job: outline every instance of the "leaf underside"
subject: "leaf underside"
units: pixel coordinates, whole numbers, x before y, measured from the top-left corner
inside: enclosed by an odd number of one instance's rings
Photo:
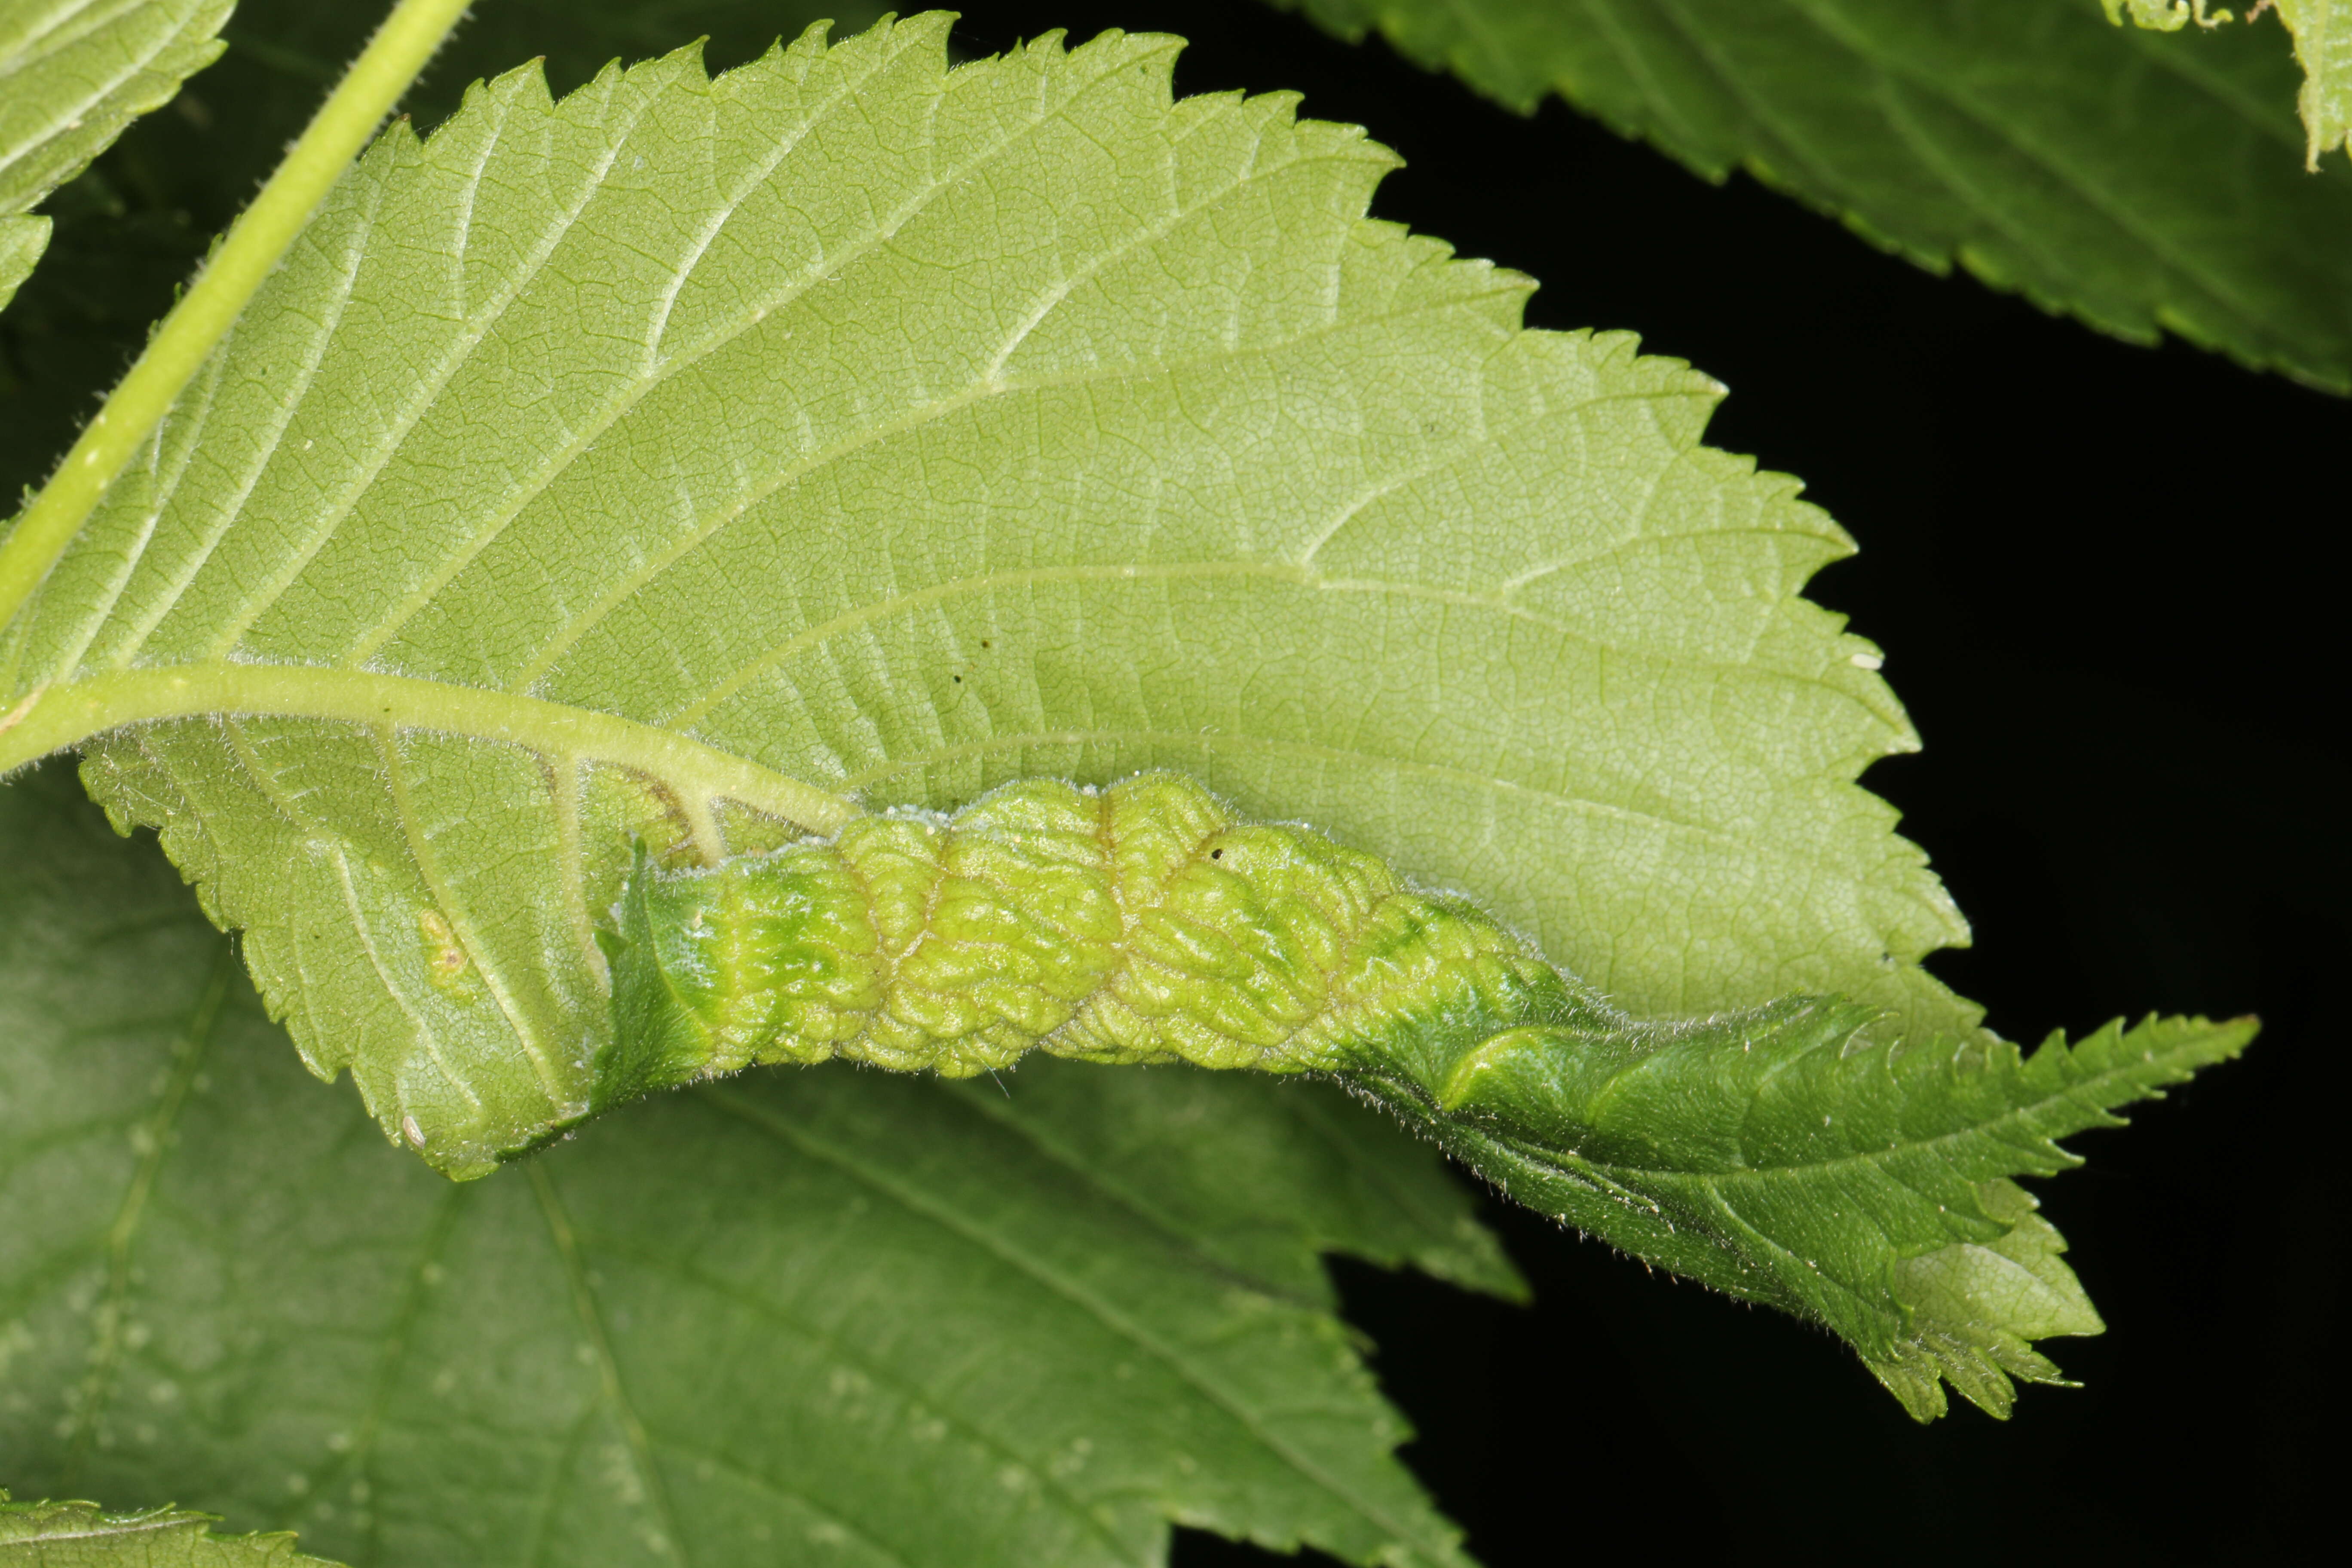
[[[2324,153],[2341,149],[2352,159],[2352,4],[2345,0],[2278,0],[2277,10],[2294,36],[2296,58],[2305,75],[2297,103],[2308,135],[2307,166],[2316,168]]]
[[[1362,215],[1391,156],[1352,129],[1295,120],[1289,97],[1169,99],[1172,38],[1118,36],[946,69],[944,18],[928,16],[824,48],[814,37],[711,82],[689,52],[601,78],[556,105],[530,68],[499,79],[425,144],[395,129],[346,181],[137,466],[113,489],[0,657],[0,689],[40,697],[0,746],[0,765],[134,719],[90,749],[85,778],[120,822],[156,824],[318,1072],[350,1067],[380,1122],[447,1172],[472,1174],[580,1111],[606,1016],[595,937],[639,837],[677,860],[767,847],[838,795],[950,807],[1009,777],[1183,769],[1258,816],[1307,820],[1429,884],[1461,887],[1636,1014],[1685,1016],[1801,990],[1842,992],[1889,1011],[1893,1027],[1967,1036],[1978,1016],[1916,966],[1966,928],[1858,771],[1916,742],[1867,645],[1799,595],[1809,574],[1852,546],[1788,481],[1699,444],[1718,385],[1619,336],[1521,331],[1527,281]]]
[[[131,1513],[110,1512],[83,1501],[11,1501],[8,1491],[0,1489],[0,1560],[35,1564],[37,1568],[335,1568],[320,1560],[300,1553],[290,1535],[224,1537],[212,1534],[210,1517],[168,1507]]]
[[[2305,170],[2294,61],[2274,32],[2240,26],[2183,37],[2108,26],[2095,0],[1273,0],[1351,38],[1377,29],[1403,54],[1525,112],[1552,93],[1718,182],[1738,168],[1845,223],[1867,239],[1938,273],[1958,262],[1984,281],[2132,342],[2153,344],[2163,331],[2330,391],[2352,391],[2352,162],[2334,158],[2316,178]],[[2325,33],[2337,63],[2334,81],[2352,75],[2352,26]]]
[[[1433,1152],[1325,1087],[1218,1074],[1025,1068],[972,1087],[835,1069],[752,1077],[644,1106],[489,1182],[455,1186],[378,1139],[352,1096],[313,1083],[152,845],[120,843],[56,765],[0,790],[0,1445],[14,1487],[34,1495],[179,1496],[246,1529],[299,1529],[310,1551],[366,1564],[830,1562],[944,1567],[1160,1563],[1171,1521],[1368,1563],[1461,1564],[1454,1534],[1389,1453],[1406,1428],[1377,1394],[1315,1254],[1332,1247],[1517,1295],[1520,1288]]]
[[[214,37],[231,10],[232,0],[0,0],[0,309],[5,308],[46,247],[50,228],[47,220],[26,216],[30,208],[82,169],[136,118],[169,101],[184,79],[215,58],[222,47]]]

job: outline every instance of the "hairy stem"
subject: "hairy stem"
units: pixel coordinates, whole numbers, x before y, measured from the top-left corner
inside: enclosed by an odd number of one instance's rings
[[[11,622],[71,542],[105,490],[149,436],[307,223],[316,207],[457,22],[467,0],[398,0],[389,16],[160,328],[0,548],[0,627]]]
[[[317,720],[355,725],[427,731],[522,746],[545,755],[571,755],[630,770],[667,784],[691,800],[730,799],[823,833],[836,830],[857,815],[850,801],[669,729],[539,698],[350,669],[209,662],[110,672],[33,692],[0,718],[0,774],[125,725],[225,715]]]

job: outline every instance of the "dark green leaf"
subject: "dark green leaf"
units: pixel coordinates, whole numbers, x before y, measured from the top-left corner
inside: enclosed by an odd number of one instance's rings
[[[2096,0],[1276,0],[1350,37],[1378,28],[1404,53],[1523,111],[1554,92],[1625,134],[1647,140],[1713,181],[1739,168],[1844,221],[1869,240],[1940,273],[1957,261],[1981,279],[2133,342],[2153,343],[2162,331],[2332,391],[2352,390],[2352,162],[2334,158],[2317,176],[2305,172],[2294,59],[2270,28],[2166,35],[2109,27]]]

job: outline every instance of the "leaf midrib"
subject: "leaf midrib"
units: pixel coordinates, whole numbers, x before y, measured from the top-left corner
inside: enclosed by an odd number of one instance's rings
[[[731,799],[823,834],[835,831],[857,812],[850,801],[682,732],[761,671],[838,633],[919,605],[1011,584],[1158,579],[1196,576],[1255,576],[1320,592],[1387,594],[1499,613],[1610,653],[1822,689],[1885,720],[1863,697],[1824,679],[1746,664],[1619,646],[1492,591],[1455,590],[1373,578],[1336,578],[1285,560],[1230,561],[1032,568],[953,580],[866,605],[799,633],[731,673],[695,702],[655,724],[542,697],[444,680],[330,667],[212,661],[108,670],[41,689],[0,721],[0,773],[103,731],[145,722],[200,716],[316,718],[370,727],[430,731],[520,744],[544,756],[570,756],[618,766],[669,783],[696,799]],[[1741,837],[1643,811],[1631,815],[1734,844]],[[1895,749],[1907,749],[1908,726],[1899,726]],[[861,781],[855,774],[842,782],[854,792]]]

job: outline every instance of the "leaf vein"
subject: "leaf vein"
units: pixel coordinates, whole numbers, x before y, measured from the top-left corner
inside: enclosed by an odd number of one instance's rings
[[[955,1395],[927,1387],[898,1372],[887,1362],[864,1353],[838,1333],[793,1312],[781,1302],[756,1293],[704,1268],[691,1258],[672,1257],[629,1247],[608,1236],[596,1241],[603,1253],[646,1267],[658,1268],[724,1300],[819,1347],[863,1374],[923,1402],[939,1404],[944,1419],[980,1446],[1035,1473],[1042,1488],[1055,1497],[1072,1519],[1116,1552],[1121,1545],[1051,1473],[1044,1459],[1022,1452],[956,1408]],[[782,1484],[738,1464],[735,1468],[781,1489]],[[659,1439],[665,1447],[693,1452],[673,1436]],[[817,1511],[839,1518],[803,1496]],[[858,1530],[860,1537],[872,1540],[867,1531]]]
[[[709,1100],[855,1178],[872,1190],[996,1258],[1077,1308],[1167,1368],[1210,1404],[1223,1411],[1289,1468],[1400,1542],[1414,1540],[1413,1533],[1373,1501],[1360,1498],[1286,1440],[1266,1429],[1260,1415],[1223,1388],[1186,1356],[1108,1301],[940,1202],[916,1192],[769,1110],[730,1092],[709,1090]]]
[[[604,1394],[624,1432],[634,1465],[664,1529],[658,1553],[685,1566],[688,1563],[683,1536],[646,1429],[627,1392],[600,1303],[596,1299],[572,1224],[543,1162],[533,1161],[525,1167],[542,1217],[562,1265],[574,1308],[587,1331]]]

